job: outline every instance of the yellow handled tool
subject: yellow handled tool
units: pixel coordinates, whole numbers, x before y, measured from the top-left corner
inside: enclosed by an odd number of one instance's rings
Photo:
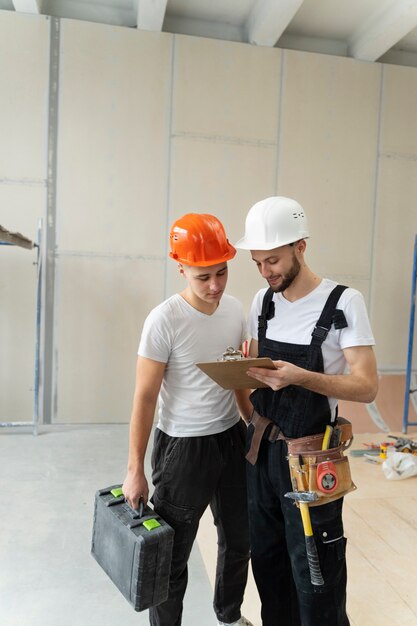
[[[306,551],[310,574],[311,583],[316,586],[324,585],[324,580],[322,575],[316,546],[312,528],[309,510],[309,503],[318,499],[318,496],[315,492],[309,491],[303,492],[290,492],[285,494],[285,497],[292,499],[299,504],[305,537]]]
[[[327,424],[326,429],[324,435],[322,446],[322,450],[325,450],[329,448],[330,444],[331,437],[333,432],[333,427]]]
[[[309,491],[289,492],[284,495],[298,503],[302,520],[305,538],[307,556],[310,573],[311,583],[316,586],[324,585],[324,580],[322,574],[312,527],[309,509],[309,502],[313,502],[319,498],[316,492]],[[329,447],[333,429],[329,424],[326,428],[322,445],[322,450],[330,448]]]

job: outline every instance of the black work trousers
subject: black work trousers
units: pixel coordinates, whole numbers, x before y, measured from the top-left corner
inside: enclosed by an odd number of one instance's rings
[[[261,614],[263,626],[350,626],[346,611],[346,572],[345,549],[346,541],[343,535],[342,512],[342,499],[309,509],[323,577],[325,582],[324,586],[312,586],[310,579],[303,527],[299,510],[290,499],[284,497],[284,493],[293,491],[287,459],[287,444],[283,441],[271,442],[262,440],[256,466],[248,464],[248,488],[252,568],[262,604]],[[248,433],[249,445],[253,426],[249,426]]]
[[[218,534],[218,549],[213,610],[220,621],[231,623],[240,618],[240,609],[247,580],[249,553],[249,535],[247,509],[245,445],[246,425],[241,421],[223,433],[198,437],[171,437],[156,429],[152,459],[154,492],[152,500],[156,512],[173,527],[175,531],[168,600],[150,609],[150,626],[180,626],[182,617],[183,601],[188,579],[187,563],[198,528],[200,519],[209,504],[211,508]]]

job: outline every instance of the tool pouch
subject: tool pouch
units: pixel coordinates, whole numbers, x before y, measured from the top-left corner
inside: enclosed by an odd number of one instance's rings
[[[332,440],[337,440],[339,445],[323,450],[322,448],[324,433],[295,439],[287,439],[289,468],[294,491],[308,491],[317,493],[318,499],[310,502],[308,506],[319,506],[340,498],[356,488],[351,477],[349,459],[344,453],[353,440],[351,423],[343,418],[338,418],[338,423],[334,430]]]

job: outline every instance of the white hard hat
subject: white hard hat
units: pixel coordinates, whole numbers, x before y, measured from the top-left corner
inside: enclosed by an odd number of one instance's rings
[[[270,197],[258,202],[249,210],[245,224],[245,235],[235,244],[236,248],[251,250],[270,250],[309,237],[307,220],[303,209],[297,201],[284,197]]]

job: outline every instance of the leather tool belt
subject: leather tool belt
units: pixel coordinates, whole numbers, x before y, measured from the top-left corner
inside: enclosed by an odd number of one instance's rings
[[[250,424],[254,426],[254,431],[249,451],[246,455],[246,459],[253,465],[255,465],[257,460],[260,444],[262,439],[266,439],[270,442],[273,443],[280,439],[282,440],[289,441],[282,433],[278,426],[268,418],[260,415],[255,410],[251,417]]]
[[[253,465],[256,463],[260,445],[262,439],[266,439],[271,443],[281,440],[287,441],[290,474],[294,491],[308,491],[317,493],[318,499],[310,503],[309,506],[316,506],[327,503],[342,497],[356,488],[352,481],[348,457],[344,455],[345,450],[351,445],[353,438],[351,422],[339,416],[333,432],[332,442],[336,442],[335,446],[324,450],[322,449],[324,433],[293,439],[285,437],[278,426],[269,419],[260,415],[255,411],[252,416],[251,423],[254,427],[254,431],[250,448],[245,458]]]

